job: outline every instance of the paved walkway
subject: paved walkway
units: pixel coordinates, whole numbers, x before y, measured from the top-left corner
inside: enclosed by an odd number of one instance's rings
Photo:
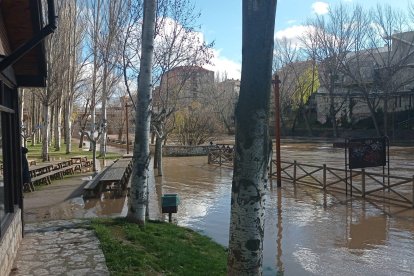
[[[102,251],[99,245],[99,241],[93,231],[88,229],[89,221],[85,220],[60,220],[46,222],[34,223],[25,225],[25,235],[19,249],[17,259],[16,258],[11,276],[24,275],[71,275],[75,276],[88,275],[109,275],[104,256]]]

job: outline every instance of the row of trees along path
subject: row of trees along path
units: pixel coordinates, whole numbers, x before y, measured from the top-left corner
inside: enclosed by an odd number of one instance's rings
[[[21,119],[26,139],[31,132],[33,145],[42,140],[42,159],[48,160],[51,140],[55,149],[60,149],[63,135],[67,153],[71,153],[74,116],[78,122],[82,140],[84,135],[92,137],[98,129],[103,138],[100,150],[100,155],[105,155],[106,131],[108,99],[117,91],[125,91],[136,111],[136,123],[131,196],[128,217],[141,225],[145,225],[146,186],[149,169],[149,134],[152,129],[156,133],[157,145],[161,145],[170,130],[169,119],[176,110],[177,96],[166,87],[167,93],[157,108],[151,108],[153,84],[160,80],[170,70],[181,65],[200,66],[211,60],[211,44],[207,44],[192,36],[198,16],[189,0],[159,1],[154,0],[134,1],[99,0],[91,1],[69,0],[59,0],[57,4],[59,21],[58,31],[46,41],[48,67],[47,88],[29,91],[22,90],[20,94],[21,115],[24,109],[29,111]],[[243,0],[243,65],[240,98],[237,111],[236,161],[234,171],[228,268],[229,275],[261,273],[264,222],[263,217],[263,194],[267,179],[265,170],[270,150],[270,143],[266,121],[269,115],[268,106],[271,80],[273,40],[276,0]],[[169,37],[163,30],[166,25],[173,26],[175,37]],[[134,97],[134,82],[140,92]],[[100,119],[96,114],[97,106],[101,106]],[[118,88],[120,81],[124,83],[125,90]],[[75,103],[78,107],[77,114],[73,114]],[[169,18],[175,19],[174,24],[167,22]]]

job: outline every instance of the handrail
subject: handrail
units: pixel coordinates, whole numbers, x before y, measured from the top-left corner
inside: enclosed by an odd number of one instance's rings
[[[346,191],[349,184],[352,191],[356,191],[351,196],[379,198],[389,200],[397,203],[410,204],[414,209],[414,177],[406,177],[387,174],[388,175],[375,172],[368,172],[364,169],[358,170],[348,170],[329,167],[324,164],[321,166],[310,164],[298,163],[296,160],[292,162],[284,161],[281,162],[281,171],[283,174],[282,179],[290,181],[295,185],[300,184],[308,185],[326,190],[328,189]],[[269,174],[271,178],[276,178],[276,170],[272,167]],[[276,160],[272,160],[271,165],[276,167]],[[389,193],[382,193],[387,190]]]

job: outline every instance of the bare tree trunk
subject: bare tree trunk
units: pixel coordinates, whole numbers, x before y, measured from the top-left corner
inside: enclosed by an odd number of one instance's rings
[[[49,115],[50,109],[48,103],[43,103],[43,123],[42,128],[43,132],[42,143],[42,154],[41,154],[43,162],[44,161],[49,161],[49,151],[48,147],[49,139]]]
[[[22,128],[23,126],[23,120],[24,116],[23,112],[24,108],[24,98],[25,90],[23,89],[19,89],[19,113],[20,119],[19,117],[19,122],[21,126]],[[23,135],[21,135],[21,143],[24,147],[28,146],[26,144],[26,136],[25,138],[26,133],[23,133]],[[26,123],[26,126],[25,126],[28,133],[28,126]]]
[[[163,175],[162,158],[162,147],[163,139],[158,137],[156,139],[155,145],[154,164],[154,168],[157,168],[157,174],[158,176],[162,176]]]
[[[376,116],[375,109],[369,98],[368,93],[364,93],[364,97],[366,101],[368,107],[370,111],[371,116],[376,132],[379,137],[380,135],[380,129],[378,123],[377,117]]]
[[[84,135],[82,134],[80,134],[80,138],[78,148],[82,148],[83,147],[84,139]]]
[[[309,121],[308,116],[306,112],[305,108],[302,107],[301,112],[305,122],[306,127],[308,134],[308,136],[312,137],[313,136],[312,131],[312,129]]]
[[[49,104],[49,124],[49,133],[48,140],[49,138],[48,145],[50,147],[52,147],[52,143],[54,138],[54,129],[55,113],[56,105],[54,104]]]
[[[42,110],[41,105],[39,102],[36,106],[37,121],[39,126],[39,129],[37,131],[37,139],[38,143],[40,143],[42,142],[42,138],[43,132],[44,122],[40,121],[42,120]]]
[[[60,99],[56,102],[55,109],[55,116],[54,129],[54,133],[55,139],[54,137],[55,149],[56,151],[60,151],[61,147],[61,128],[62,114],[62,110],[61,99]]]
[[[268,176],[268,162],[271,150],[271,142],[268,129],[272,66],[274,29],[276,6],[276,0],[243,0],[243,43],[242,72],[239,101],[236,110],[236,134],[235,157],[232,187],[228,263],[228,275],[262,275],[264,225],[264,212],[265,204],[264,199]]]
[[[32,103],[31,117],[32,123],[32,140],[31,144],[33,147],[36,143],[36,135],[37,127],[36,127],[38,123],[36,119],[36,105],[35,96],[33,92],[32,93],[31,99]]]
[[[64,118],[65,130],[65,137],[66,149],[66,153],[69,154],[72,150],[71,151],[72,145],[71,141],[72,133],[72,124],[71,120],[72,108],[72,101],[71,97],[69,97],[66,102],[66,110]]]
[[[108,71],[108,61],[105,61],[104,64],[103,74],[102,85],[102,97],[101,118],[101,122],[106,124],[107,120],[107,102],[108,92],[107,81],[109,72]],[[100,144],[100,156],[104,158],[106,154],[107,132],[106,128],[104,128],[103,131]],[[109,51],[109,48],[105,50]]]
[[[137,101],[138,105],[136,113],[136,120],[135,141],[133,157],[134,162],[133,165],[130,204],[128,212],[128,218],[142,225],[145,224],[147,181],[148,176],[150,159],[149,142],[151,115],[152,87],[151,73],[154,47],[155,17],[157,4],[157,0],[144,0],[144,15],[142,29],[142,42],[140,70],[138,85],[138,97]]]
[[[334,91],[333,92],[334,86],[334,81],[332,77],[331,78],[331,86],[329,89],[329,99],[330,103],[329,110],[329,115],[331,120],[333,133],[333,137],[338,137],[337,129],[336,114],[335,106]]]

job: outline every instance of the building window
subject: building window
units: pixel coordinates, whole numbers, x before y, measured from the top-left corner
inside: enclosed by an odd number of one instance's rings
[[[1,167],[0,174],[0,238],[2,237],[9,224],[10,220],[14,217],[10,216],[15,212],[15,206],[18,205],[22,206],[21,177],[21,148],[19,130],[19,123],[17,111],[17,90],[9,87],[0,81],[0,163]]]

